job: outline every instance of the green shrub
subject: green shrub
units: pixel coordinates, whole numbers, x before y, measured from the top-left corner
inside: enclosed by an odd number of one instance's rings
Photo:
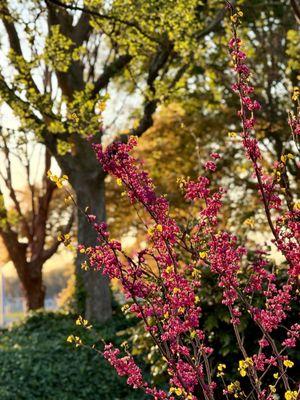
[[[101,356],[91,349],[76,348],[65,341],[70,334],[78,335],[86,342],[92,343],[97,336],[118,344],[125,339],[115,335],[117,331],[128,328],[128,321],[121,317],[117,316],[105,327],[95,328],[94,332],[87,332],[81,327],[76,326],[71,315],[60,313],[34,313],[25,320],[9,329],[0,330],[0,400],[80,400],[91,399],[95,400],[144,399],[143,394],[127,387],[125,380],[121,379]]]

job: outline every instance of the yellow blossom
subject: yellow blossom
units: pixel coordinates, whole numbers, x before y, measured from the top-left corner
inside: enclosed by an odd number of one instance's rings
[[[273,376],[275,379],[278,379],[279,375],[278,373],[274,373]]]
[[[67,338],[67,342],[71,342],[70,343],[74,342],[75,338],[74,335],[69,335]]]
[[[75,342],[77,348],[79,346],[82,345],[82,343],[81,339],[77,336],[75,336]]]
[[[57,175],[53,174],[52,173],[49,169],[47,172],[47,176],[51,181],[55,183],[58,188],[62,188],[64,183],[64,182],[68,180],[68,176],[66,175],[61,176],[63,177],[58,177]]]
[[[162,232],[163,228],[161,224],[159,224],[156,226],[156,230],[160,232]]]
[[[284,366],[286,366],[288,368],[292,368],[294,366],[294,362],[290,360],[284,360],[283,362]]]
[[[207,252],[205,251],[201,251],[203,252],[199,252],[199,254],[200,258],[205,259],[207,256]]]
[[[190,332],[190,337],[193,339],[196,337],[197,333],[194,329],[193,331]]]
[[[88,320],[85,319],[81,316],[80,315],[76,321],[76,325],[82,326],[86,328],[87,329],[91,329],[92,327],[93,326],[89,324]]]
[[[194,268],[192,272],[192,276],[193,278],[197,277],[201,277],[201,272],[195,268]]]
[[[151,237],[154,234],[155,230],[159,232],[162,232],[163,230],[163,226],[161,224],[157,224],[154,228],[154,226],[149,227],[148,229],[148,233]]]
[[[224,374],[223,370],[226,369],[226,365],[224,364],[218,364],[217,369],[218,370],[217,377],[221,377],[225,375]]]
[[[81,269],[85,271],[87,271],[89,269],[88,265],[86,261],[84,261],[81,265]]]
[[[300,201],[296,202],[294,205],[294,209],[296,210],[300,210]]]
[[[281,155],[281,158],[280,158],[283,163],[286,163],[287,157],[286,155]]]
[[[181,388],[171,387],[170,389],[170,393],[174,393],[178,396],[182,395],[183,392]]]
[[[165,269],[166,273],[168,273],[168,274],[172,272],[173,268],[172,264],[171,266],[170,264],[168,267],[167,265],[166,271]]]
[[[276,387],[273,385],[269,385],[269,390],[270,388],[271,393],[276,393]]]
[[[126,305],[123,305],[121,309],[123,311],[121,312],[126,312],[130,307],[128,304],[124,304]]]
[[[240,390],[240,385],[239,381],[236,381],[232,383],[227,386],[227,389],[229,393],[234,393],[236,391]]]
[[[178,396],[180,396],[182,393],[182,389],[180,388],[176,388],[175,390],[175,394]]]
[[[253,365],[253,362],[251,358],[249,357],[248,357],[244,360],[240,360],[239,363],[238,371],[239,371],[241,376],[244,377],[247,375],[247,369],[248,367]]]
[[[297,400],[298,392],[296,391],[292,391],[288,390],[285,394],[285,400]]]
[[[293,91],[292,99],[293,101],[297,101],[300,95],[300,92],[299,87],[295,87]]]
[[[116,182],[118,186],[122,186],[122,179],[121,178],[117,178],[116,181]]]
[[[67,341],[67,342],[74,343],[75,343],[76,347],[80,346],[82,343],[81,339],[77,336],[72,335],[68,336]]]
[[[148,233],[151,237],[152,236],[155,230],[155,228],[153,227],[149,227],[148,229]]]
[[[226,369],[226,365],[224,364],[218,364],[217,368],[219,372],[220,371],[223,371],[223,369]]]
[[[243,224],[249,226],[251,228],[255,227],[254,226],[254,219],[252,218],[247,218],[244,222]]]

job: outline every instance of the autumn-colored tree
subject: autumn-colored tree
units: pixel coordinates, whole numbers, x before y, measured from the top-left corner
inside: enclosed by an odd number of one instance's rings
[[[236,113],[237,101],[230,90],[231,80],[230,70],[226,62],[225,27],[221,26],[220,30],[224,37],[218,33],[211,36],[211,40],[205,43],[205,55],[198,66],[205,71],[195,79],[195,84],[186,89],[184,94],[173,95],[173,102],[161,108],[154,118],[154,124],[140,140],[138,151],[140,157],[144,159],[149,170],[160,193],[167,193],[172,200],[173,210],[182,211],[182,204],[176,183],[177,178],[181,176],[195,178],[202,165],[203,157],[210,151],[224,152],[222,171],[219,177],[226,176],[226,185],[230,188],[227,203],[223,210],[223,224],[236,225],[239,232],[252,231],[255,225],[260,225],[261,232],[265,230],[262,214],[258,210],[258,203],[255,194],[256,187],[253,183],[249,160],[245,160],[238,145],[237,134]],[[283,190],[287,185],[299,189],[300,178],[294,142],[288,142],[290,132],[286,115],[300,71],[299,48],[300,38],[296,20],[290,3],[278,3],[270,1],[244,1],[245,17],[240,29],[247,50],[251,55],[250,63],[252,68],[262,72],[253,77],[259,94],[259,101],[264,106],[258,118],[257,131],[262,144],[268,156],[264,162],[270,173],[273,167],[269,161],[274,158],[278,160],[287,155],[287,172],[280,177]],[[134,213],[122,213],[125,201],[121,196],[118,202],[111,201],[116,192],[116,184],[108,180],[107,191],[111,228],[114,233],[119,232],[126,233],[128,226],[140,224]],[[288,198],[290,191],[287,190],[287,201],[293,200]]]
[[[1,130],[1,161],[0,178],[0,236],[15,267],[24,291],[28,310],[38,309],[44,306],[45,290],[42,275],[43,264],[58,250],[60,242],[56,229],[60,230],[62,235],[69,233],[73,222],[73,212],[62,207],[62,198],[57,197],[56,185],[47,178],[47,172],[50,168],[51,158],[49,151],[43,149],[41,154],[44,159],[34,166],[34,151],[35,147],[33,143],[29,144],[24,135]],[[12,171],[14,165],[18,170],[19,179],[25,182],[21,185],[16,182],[16,178]],[[41,179],[35,180],[36,175]]]

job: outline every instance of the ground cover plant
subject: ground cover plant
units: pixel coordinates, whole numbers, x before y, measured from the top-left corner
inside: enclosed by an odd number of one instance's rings
[[[170,215],[167,197],[157,195],[152,180],[132,153],[138,141],[133,137],[126,143],[114,142],[105,149],[99,143],[93,146],[98,159],[104,170],[115,178],[139,214],[148,235],[148,243],[132,256],[124,251],[120,242],[110,237],[106,224],[96,222],[96,216],[85,214],[98,236],[98,245],[86,247],[80,244],[79,250],[87,256],[90,266],[121,282],[128,305],[128,310],[142,320],[145,328],[160,353],[169,374],[168,389],[161,389],[146,380],[126,346],[123,353],[111,343],[104,342],[103,355],[121,376],[127,376],[127,383],[135,389],[139,389],[156,399],[230,399],[235,398],[269,400],[281,399],[294,400],[299,399],[299,385],[295,377],[295,362],[290,358],[300,334],[300,326],[297,316],[293,317],[299,294],[298,283],[300,268],[300,206],[289,184],[286,164],[296,156],[291,153],[282,153],[279,160],[275,160],[271,172],[264,165],[264,157],[255,134],[255,114],[262,108],[256,97],[242,43],[238,35],[238,25],[243,12],[226,3],[230,14],[232,36],[229,45],[234,81],[231,88],[240,100],[240,108],[237,113],[240,120],[241,130],[236,134],[253,169],[253,178],[270,233],[269,244],[257,244],[255,249],[247,247],[242,239],[229,230],[222,230],[219,223],[222,218],[222,200],[226,195],[226,188],[216,186],[212,179],[222,155],[212,151],[203,165],[203,173],[197,180],[183,179],[178,182],[187,202],[194,202],[199,208],[198,216],[183,227]],[[231,381],[226,373],[226,359],[213,357],[217,350],[210,346],[209,332],[205,331],[201,305],[202,273],[208,269],[216,278],[216,287],[222,290],[222,304],[226,305],[240,357],[236,362],[237,379]],[[295,113],[290,113],[289,122],[295,153],[298,147],[300,130],[298,89],[292,97],[296,104]],[[248,343],[240,333],[240,322],[244,315],[250,316],[253,326],[253,340]],[[272,243],[283,260],[278,267],[269,258],[269,247]],[[85,344],[79,336],[71,335],[68,340],[79,346]],[[79,323],[88,327],[86,320],[80,319]]]
[[[5,400],[30,400],[39,399],[52,400],[56,399],[67,400],[84,400],[93,398],[101,400],[120,399],[144,399],[143,393],[134,391],[126,385],[125,380],[112,373],[111,367],[93,351],[80,348],[71,349],[66,342],[66,337],[72,333],[81,336],[86,343],[93,342],[98,335],[108,340],[112,340],[119,345],[124,340],[124,336],[118,336],[117,332],[127,328],[133,323],[118,315],[114,314],[114,319],[109,326],[94,326],[93,332],[83,332],[82,327],[78,326],[74,330],[74,322],[76,318],[70,314],[59,312],[37,312],[30,315],[23,321],[7,329],[1,329],[0,334],[0,399]]]

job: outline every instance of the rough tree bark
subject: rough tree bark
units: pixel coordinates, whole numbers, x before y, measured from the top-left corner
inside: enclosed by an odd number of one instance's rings
[[[95,231],[86,218],[85,211],[96,216],[98,222],[105,221],[106,217],[105,204],[105,174],[97,160],[90,144],[84,138],[77,136],[75,140],[78,151],[72,155],[64,156],[55,153],[56,158],[61,169],[68,177],[71,185],[74,191],[77,205],[77,233],[78,243],[86,246],[95,245],[97,236]],[[82,263],[85,259],[84,255],[77,253],[75,265],[76,267],[76,300],[78,312],[84,314],[86,318],[103,323],[112,316],[111,296],[108,278],[102,275],[101,271],[88,270],[86,271],[82,269]]]
[[[97,221],[105,221],[105,206],[104,183],[104,177],[99,173],[95,176],[91,176],[83,172],[78,174],[73,182],[73,187],[75,191],[78,207],[77,217],[78,231],[78,242],[88,246],[96,244],[96,233],[87,221],[85,214],[81,211],[88,207],[88,213],[97,216]],[[76,271],[77,283],[79,286],[82,280],[85,292],[84,301],[85,316],[89,319],[93,318],[100,322],[104,322],[110,318],[112,314],[111,298],[108,278],[98,271],[91,270],[83,271],[81,267],[84,258],[79,252],[76,259]],[[100,172],[100,166],[98,168]]]

